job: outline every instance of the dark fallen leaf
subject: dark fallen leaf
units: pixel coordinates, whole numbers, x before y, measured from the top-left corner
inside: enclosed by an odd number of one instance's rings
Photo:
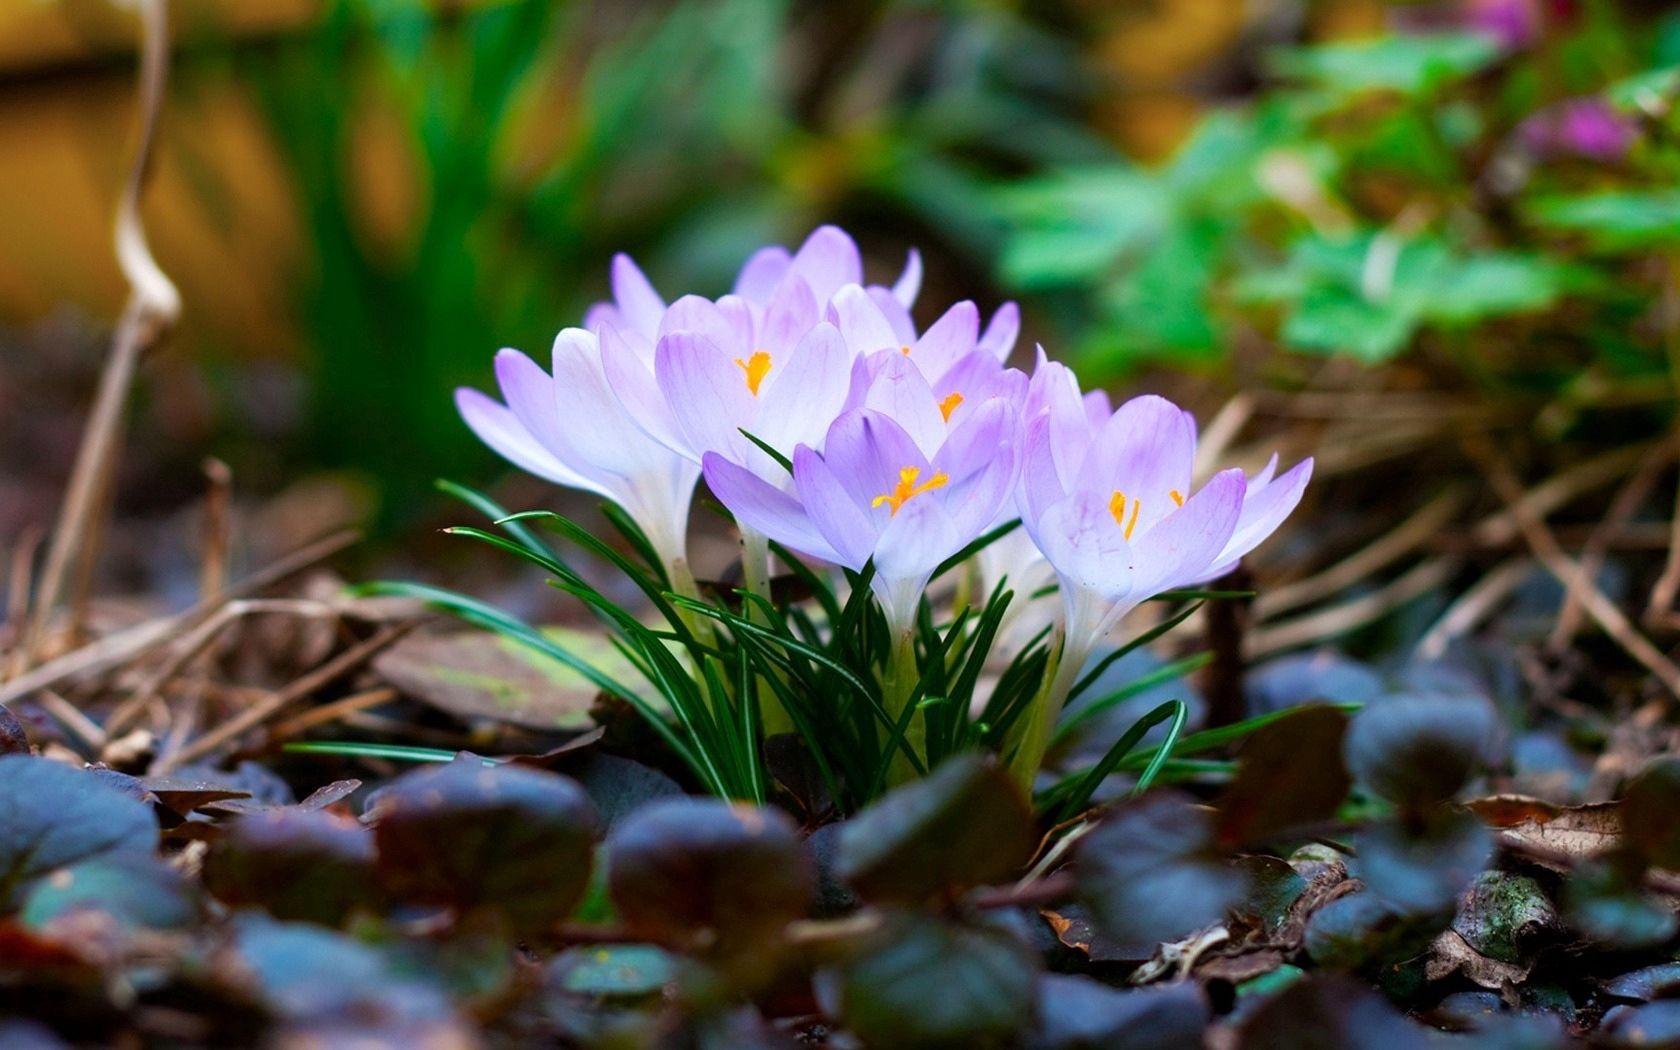
[[[1243,890],[1243,877],[1222,861],[1212,848],[1213,815],[1177,793],[1155,793],[1118,807],[1078,844],[1074,862],[1079,897],[1097,924],[1108,935],[1124,943],[1170,940],[1217,920]]]
[[[354,821],[320,811],[291,808],[275,808],[247,814],[232,821],[206,857],[203,876],[208,889],[228,905],[262,907],[278,919],[338,925],[356,908],[374,903],[374,833]]]
[[[1345,796],[1351,780],[1342,765],[1343,736],[1348,724],[1347,716],[1333,707],[1308,706],[1255,732],[1241,746],[1237,776],[1218,802],[1218,840],[1227,847],[1262,843],[1289,830],[1330,819]]]
[[[133,797],[87,773],[50,760],[23,755],[0,756],[0,908],[29,881],[59,868],[105,856],[150,854],[157,844],[158,826],[149,808]]]
[[[588,795],[605,829],[609,831],[636,810],[657,800],[683,795],[680,785],[665,773],[634,760],[596,751],[578,756],[562,765],[559,770],[578,781]]]
[[[1416,823],[1389,821],[1376,823],[1357,836],[1358,855],[1348,863],[1350,872],[1364,882],[1368,891],[1383,898],[1399,911],[1417,913],[1450,911],[1461,894],[1493,858],[1493,835],[1478,819],[1465,811],[1443,808]]]
[[[180,817],[185,817],[201,807],[213,803],[230,800],[251,798],[251,791],[212,781],[195,778],[169,776],[165,777],[140,777],[140,783],[157,802]]]
[[[1323,976],[1295,981],[1247,1015],[1241,1024],[1239,1045],[1245,1050],[1299,1050],[1310,1047],[1337,1048],[1341,1050],[1426,1050],[1433,1045],[1425,1030],[1404,1017],[1382,998],[1358,981],[1338,976]]]
[[[725,954],[736,954],[745,949],[760,949],[790,921],[806,916],[815,887],[811,862],[791,820],[779,811],[734,805],[719,800],[684,797],[653,802],[626,818],[610,835],[606,849],[609,894],[622,920],[633,930],[652,939],[712,947]]]
[[[1621,809],[1625,843],[1644,863],[1663,868],[1680,868],[1680,758],[1660,758],[1649,764],[1630,784],[1621,801]]]
[[[1422,809],[1453,798],[1479,767],[1497,757],[1492,742],[1500,732],[1497,716],[1486,699],[1475,695],[1424,694],[1389,697],[1361,709],[1349,726],[1344,746],[1347,767],[1358,782],[1375,795],[1404,808]]]
[[[1305,930],[1304,945],[1313,960],[1327,969],[1347,971],[1366,970],[1388,963],[1413,958],[1426,950],[1449,921],[1445,916],[1421,916],[1404,913],[1372,893],[1360,892],[1340,897],[1327,903],[1310,917]]]
[[[881,930],[854,946],[848,956],[824,975],[838,1018],[868,1046],[918,1048],[980,1048],[1013,1045],[1032,1020],[1039,961],[1034,952],[1012,935],[992,927],[952,923],[915,913],[888,912]]]
[[[1200,1045],[1204,1028],[1211,1017],[1211,1007],[1197,985],[1188,982],[1121,991],[1084,976],[1048,974],[1040,977],[1033,1030],[1026,1044],[1030,1050],[1169,1050]]]
[[[363,785],[361,780],[351,778],[332,782],[317,789],[296,805],[300,810],[325,810],[348,798]]]
[[[868,901],[918,902],[940,892],[995,883],[1018,873],[1031,856],[1038,840],[1027,799],[1012,777],[978,754],[963,754],[947,760],[927,777],[896,789],[845,823],[840,835],[837,873]]]
[[[369,807],[375,826],[380,882],[393,897],[417,903],[449,907],[462,914],[481,908],[504,915],[516,931],[539,930],[568,916],[584,896],[592,866],[596,819],[587,797],[574,780],[529,768],[487,765],[466,755],[446,765],[405,773],[379,794]]]
[[[1528,978],[1532,966],[1490,958],[1464,939],[1457,930],[1449,928],[1438,936],[1429,949],[1429,957],[1425,964],[1425,975],[1429,981],[1440,981],[1456,973],[1480,987],[1496,991],[1519,985]]]
[[[1557,908],[1538,882],[1528,876],[1494,870],[1480,874],[1462,899],[1452,926],[1475,950],[1489,958],[1509,963],[1517,963],[1529,959],[1538,948],[1563,936],[1563,924]]]
[[[193,888],[178,871],[148,854],[136,853],[103,856],[57,870],[31,884],[22,902],[18,920],[26,926],[40,931],[70,912],[86,909],[98,911],[112,918],[122,930],[152,929],[169,930],[186,928],[199,918],[200,910]]]
[[[1150,958],[1156,946],[1155,941],[1145,939],[1125,944],[1108,936],[1092,921],[1086,909],[1077,903],[1069,903],[1046,909],[1041,913],[1060,943],[1080,953],[1092,962],[1140,964]]]
[[[1275,928],[1284,922],[1292,906],[1308,888],[1308,881],[1287,862],[1275,857],[1259,855],[1241,857],[1235,864],[1245,879],[1246,888],[1243,895],[1232,907],[1238,914],[1250,916],[1265,928]]]

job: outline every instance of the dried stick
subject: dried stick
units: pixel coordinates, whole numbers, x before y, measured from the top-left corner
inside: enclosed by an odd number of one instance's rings
[[[311,671],[195,740],[167,760],[155,764],[154,773],[161,774],[210,754],[269,719],[291,704],[356,669],[403,636],[417,624],[409,622],[389,626]]]
[[[1620,647],[1655,676],[1673,696],[1680,697],[1680,668],[1650,642],[1564,551],[1543,521],[1523,507],[1525,494],[1513,470],[1496,449],[1483,440],[1466,440],[1466,450],[1483,468],[1495,490],[1506,503],[1530,548],[1544,567],[1566,588],[1578,581],[1580,599],[1584,610]]]
[[[1270,590],[1256,600],[1256,618],[1262,619],[1331,597],[1366,579],[1424,545],[1457,514],[1464,504],[1464,490],[1453,488],[1442,492],[1394,529],[1348,557],[1303,580]]]
[[[203,467],[208,483],[204,509],[200,571],[200,599],[207,602],[216,599],[226,587],[231,530],[232,471],[225,462],[213,457],[205,459]]]
[[[1244,652],[1250,661],[1290,649],[1301,647],[1344,634],[1374,621],[1396,608],[1444,584],[1459,567],[1459,559],[1449,556],[1438,556],[1419,563],[1406,573],[1377,590],[1356,599],[1252,632]]]
[[[51,615],[60,601],[72,564],[79,560],[84,567],[97,555],[98,510],[102,492],[110,485],[126,402],[140,360],[172,326],[180,312],[179,293],[151,254],[140,217],[139,200],[148,175],[157,126],[166,87],[169,55],[168,0],[134,0],[140,11],[142,31],[140,71],[139,135],[134,157],[118,206],[115,233],[116,258],[130,286],[130,296],[118,321],[112,346],[83,435],[48,552],[32,611],[22,635],[20,672],[34,664]],[[92,570],[83,567],[77,575],[88,579]]]
[[[147,621],[99,639],[30,670],[0,686],[0,706],[76,676],[98,673],[142,657],[184,630],[215,614],[226,601],[263,590],[354,544],[361,536],[356,530],[341,530],[311,543],[233,585],[221,600],[211,603],[201,602],[178,614]]]
[[[1416,649],[1417,656],[1426,661],[1433,661],[1444,655],[1451,641],[1471,631],[1527,578],[1534,564],[1532,557],[1520,556],[1507,559],[1488,572],[1447,608],[1420,640]]]
[[[1663,471],[1674,459],[1673,443],[1662,443],[1652,447],[1612,500],[1604,519],[1594,528],[1580,554],[1581,575],[1568,587],[1556,621],[1546,643],[1547,649],[1557,655],[1568,647],[1579,628],[1582,612],[1579,592],[1581,579],[1597,579],[1614,533],[1628,521],[1648,495]]]
[[[380,686],[311,709],[273,727],[270,732],[270,739],[277,741],[298,736],[310,729],[390,702],[399,695],[392,687]]]

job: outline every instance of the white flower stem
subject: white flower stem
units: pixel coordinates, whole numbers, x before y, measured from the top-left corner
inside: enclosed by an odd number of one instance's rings
[[[743,527],[741,531],[741,560],[744,589],[750,594],[771,600],[770,550],[768,537],[752,529]],[[795,724],[773,689],[759,681],[757,690],[764,737],[795,732]],[[748,602],[746,612],[748,621],[769,626],[769,618],[756,603]]]

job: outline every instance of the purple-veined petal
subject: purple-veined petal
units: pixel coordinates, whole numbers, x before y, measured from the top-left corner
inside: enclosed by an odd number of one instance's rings
[[[1132,584],[1132,598],[1141,601],[1160,592],[1204,578],[1206,571],[1220,560],[1220,555],[1232,536],[1242,510],[1247,483],[1242,470],[1233,468],[1216,474],[1202,489],[1192,494],[1186,503],[1140,534],[1134,534],[1135,575]]]
[[[1000,361],[1007,359],[1018,337],[1021,324],[1019,306],[1011,301],[1001,305],[993,315],[979,339],[977,348],[988,353]]]
[[[836,562],[841,560],[837,553],[815,528],[798,499],[764,480],[751,471],[715,453],[707,453],[702,461],[704,475],[710,491],[732,513],[743,528],[751,529],[791,549],[820,560]]]
[[[661,339],[656,352],[655,374],[666,401],[672,406],[677,423],[692,449],[699,453],[718,452],[737,462],[743,460],[748,443],[739,429],[755,429],[759,405],[748,384],[745,368],[704,335],[696,332],[672,332]]]
[[[586,311],[584,316],[583,327],[589,331],[598,332],[605,326],[624,327],[625,323],[621,312],[615,304],[610,302],[598,302],[591,305]]]
[[[598,336],[603,370],[609,386],[628,416],[644,433],[668,448],[698,462],[698,453],[676,423],[672,407],[663,393],[649,364],[643,362],[616,327],[608,325],[601,329]]]
[[[1247,484],[1247,492],[1250,498],[1269,485],[1275,474],[1279,461],[1278,455],[1274,452],[1260,471],[1249,477]]]
[[[757,319],[762,310],[742,297],[731,294],[719,298],[715,305],[727,324],[731,333],[731,345],[754,349],[760,348],[756,339]]]
[[[801,339],[821,320],[820,310],[815,296],[803,279],[795,275],[789,275],[779,286],[765,308],[756,341],[751,350],[765,350],[778,361],[796,347]]]
[[[928,460],[905,430],[894,419],[864,407],[848,411],[838,417],[827,433],[823,458],[829,469],[858,507],[868,509],[872,517],[883,524],[890,513],[888,505],[872,506],[877,498],[894,493],[906,469],[915,469],[918,484],[931,481],[934,473]]]
[[[628,255],[620,253],[613,257],[611,268],[611,284],[615,301],[625,324],[651,339],[657,336],[660,321],[665,309],[665,303],[646,276]]]
[[[575,451],[580,465],[631,480],[643,474],[669,472],[671,461],[680,457],[646,435],[626,414],[605,378],[597,336],[581,329],[564,329],[555,339],[553,350],[553,424],[566,444]]]
[[[1056,465],[1053,447],[1053,423],[1048,415],[1040,415],[1026,425],[1022,442],[1022,467],[1018,500],[1024,521],[1034,521],[1046,513],[1049,507],[1065,498],[1068,492]]]
[[[613,480],[575,447],[557,409],[553,378],[526,355],[514,349],[502,349],[494,358],[494,367],[497,380],[507,406],[521,427],[528,433],[559,462],[585,482],[590,491],[605,492]]]
[[[1272,534],[1298,504],[1312,473],[1313,460],[1309,457],[1281,476],[1257,489],[1250,488],[1241,508],[1241,512],[1233,533],[1216,560],[1222,563],[1232,562],[1246,555]]]
[[[812,327],[779,368],[773,367],[760,391],[757,437],[784,453],[800,444],[819,447],[830,425],[845,407],[851,366],[850,352],[836,328],[825,322]]]
[[[1191,489],[1196,442],[1195,422],[1191,416],[1170,401],[1152,394],[1128,400],[1103,424],[1080,471],[1080,486],[1117,492],[1141,504],[1138,527],[1145,531],[1174,511]]]
[[[509,408],[477,390],[463,386],[455,392],[456,406],[464,421],[483,442],[499,455],[522,470],[564,486],[597,491],[589,481],[563,464],[531,435]]]
[[[932,571],[943,561],[959,550],[965,541],[939,500],[929,494],[907,500],[887,523],[876,543],[874,555],[877,575],[887,580],[914,581],[918,597]]]
[[[855,354],[865,355],[884,349],[900,349],[903,345],[878,306],[860,285],[848,285],[834,294],[828,308],[829,319],[835,324]]]
[[[1090,428],[1094,433],[1113,413],[1112,403],[1107,392],[1100,389],[1085,392],[1082,399],[1086,415]]]
[[[891,419],[904,430],[926,458],[931,458],[945,441],[947,432],[944,416],[930,386],[919,369],[901,354],[890,350],[877,352],[873,373],[862,399],[862,405]]]
[[[888,290],[874,285],[865,290],[892,328],[895,339],[900,346],[912,346],[917,338],[914,322],[908,308],[894,297]]]
[[[740,271],[733,288],[733,293],[751,302],[762,305],[768,302],[775,289],[787,274],[792,258],[791,254],[781,246],[768,246],[757,251],[749,258]]]
[[[743,354],[751,352],[740,337],[740,329],[730,321],[714,302],[699,295],[683,295],[666,309],[659,324],[660,339],[677,332],[701,335],[720,351]]]
[[[820,303],[826,302],[845,285],[862,283],[861,257],[856,244],[851,237],[835,226],[825,225],[814,230],[793,256],[789,269],[804,279]]]
[[[922,258],[918,250],[912,246],[907,253],[906,264],[891,290],[893,297],[908,310],[913,305],[919,294],[923,278],[923,265]]]
[[[873,554],[881,526],[858,503],[824,458],[806,446],[800,446],[795,451],[792,461],[796,490],[810,522],[835,553],[834,562],[859,571]]]
[[[1005,440],[994,447],[994,455],[977,470],[958,480],[954,479],[943,495],[942,502],[965,543],[1014,516],[1008,509],[1017,481],[1018,450],[1014,442]]]
[[[1055,570],[1065,590],[1080,590],[1109,599],[1122,598],[1133,590],[1134,553],[1112,515],[1107,500],[1095,491],[1076,492],[1052,504],[1036,519],[1023,519],[1035,543]]]
[[[962,301],[953,305],[923,333],[912,349],[909,357],[930,379],[942,376],[963,356],[975,350],[978,335],[979,317],[977,306],[969,301]]]

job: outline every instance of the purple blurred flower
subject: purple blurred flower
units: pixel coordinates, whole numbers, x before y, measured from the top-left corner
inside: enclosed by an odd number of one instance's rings
[[[909,429],[882,412],[865,407],[844,412],[828,430],[822,454],[803,444],[794,451],[792,494],[714,453],[704,456],[705,477],[713,492],[742,524],[800,553],[858,570],[874,560],[873,587],[894,629],[908,629],[934,568],[982,533],[1012,492],[1017,466],[1015,409],[1005,399],[993,398],[977,406],[959,426]]]
[[[1539,38],[1543,30],[1543,16],[1541,0],[1466,0],[1463,17],[1468,26],[1493,38],[1508,50],[1516,50],[1529,46]]]
[[[667,565],[685,572],[687,516],[699,468],[651,437],[611,391],[602,356],[614,352],[612,340],[581,329],[564,329],[553,342],[553,376],[519,351],[504,348],[495,358],[495,370],[505,405],[470,387],[457,389],[456,402],[461,415],[481,440],[516,466],[561,485],[593,492],[618,504],[639,524]],[[618,353],[631,353],[620,345]]]
[[[1635,123],[1598,97],[1584,97],[1570,100],[1531,115],[1520,125],[1518,133],[1525,147],[1534,153],[1543,156],[1574,155],[1597,161],[1610,162],[1624,158],[1636,141],[1638,132]]]

